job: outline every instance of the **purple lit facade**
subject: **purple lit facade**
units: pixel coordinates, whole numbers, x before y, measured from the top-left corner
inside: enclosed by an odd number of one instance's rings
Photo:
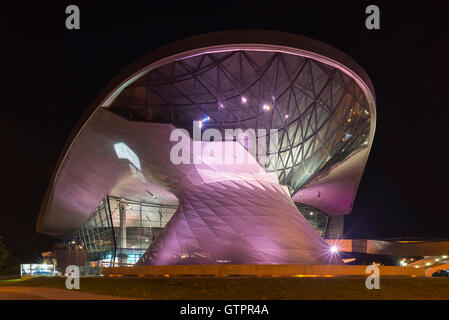
[[[290,34],[256,31],[240,31],[211,34],[184,40],[154,51],[126,69],[98,96],[78,125],[66,146],[46,195],[38,219],[37,228],[39,232],[56,235],[71,233],[91,254],[91,260],[108,260],[132,264],[135,252],[140,265],[201,264],[339,264],[338,257],[305,217],[309,212],[300,212],[294,203],[314,208],[331,217],[350,213],[371,146],[375,128],[375,98],[371,82],[364,72],[352,59],[335,49],[313,40]],[[232,145],[231,157],[235,157],[234,152],[243,152],[246,158],[257,159],[261,154],[260,150],[253,152],[235,140],[204,142],[195,140],[193,121],[201,121],[200,131],[214,129],[224,137],[227,129],[255,130],[257,141],[264,138],[259,132],[277,131],[276,141],[268,140],[264,152],[270,160],[265,167],[256,162],[224,164],[206,163],[175,165],[170,159],[170,152],[177,142],[169,139],[174,129],[184,129],[189,139],[190,160],[213,144]],[[100,206],[105,213],[95,218]]]

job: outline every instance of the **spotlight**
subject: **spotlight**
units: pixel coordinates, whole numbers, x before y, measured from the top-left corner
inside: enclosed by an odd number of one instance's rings
[[[285,118],[288,119],[289,117],[288,113],[286,116],[285,114]]]
[[[246,104],[247,102],[247,98],[242,96],[241,99],[241,103]]]
[[[333,253],[337,253],[339,250],[337,246],[335,245],[334,245],[330,247],[330,252]]]
[[[263,110],[267,111],[271,110],[269,109],[271,108],[269,104],[264,104],[263,106]]]

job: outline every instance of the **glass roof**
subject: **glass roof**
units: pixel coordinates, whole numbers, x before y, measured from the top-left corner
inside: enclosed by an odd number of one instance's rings
[[[222,132],[226,129],[254,129],[279,130],[275,148],[267,146],[270,154],[277,153],[267,169],[277,172],[280,183],[289,186],[292,195],[323,168],[340,162],[358,150],[367,147],[370,127],[370,116],[368,102],[362,90],[354,80],[340,70],[315,60],[291,54],[269,51],[236,50],[228,52],[208,53],[176,61],[153,70],[124,90],[111,106],[111,110],[131,120],[171,123],[192,133],[193,122],[209,117],[201,129],[215,128]]]

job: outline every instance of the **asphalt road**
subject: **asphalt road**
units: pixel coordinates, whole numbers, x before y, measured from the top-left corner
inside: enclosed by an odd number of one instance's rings
[[[99,295],[72,290],[68,290],[47,288],[31,287],[9,286],[0,286],[0,300],[121,300],[126,298]]]

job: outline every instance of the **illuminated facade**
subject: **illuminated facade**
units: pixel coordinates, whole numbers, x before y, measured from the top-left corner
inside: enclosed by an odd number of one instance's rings
[[[290,34],[256,31],[241,31],[211,34],[183,40],[150,53],[118,75],[93,103],[66,146],[46,195],[37,224],[38,232],[65,236],[66,240],[80,242],[88,252],[90,261],[124,264],[209,264],[226,263],[283,264],[318,264],[341,263],[323,238],[343,215],[350,213],[371,146],[375,127],[375,98],[370,79],[353,60],[337,50],[313,40]],[[173,150],[178,150],[180,141],[188,141],[182,152],[185,162],[173,162]],[[243,141],[237,131],[255,133]],[[202,159],[213,150],[214,161]],[[183,129],[181,136],[172,137],[175,129]],[[246,162],[237,162],[237,154],[243,154]],[[257,147],[249,148],[251,138]],[[214,139],[204,136],[213,131]]]

